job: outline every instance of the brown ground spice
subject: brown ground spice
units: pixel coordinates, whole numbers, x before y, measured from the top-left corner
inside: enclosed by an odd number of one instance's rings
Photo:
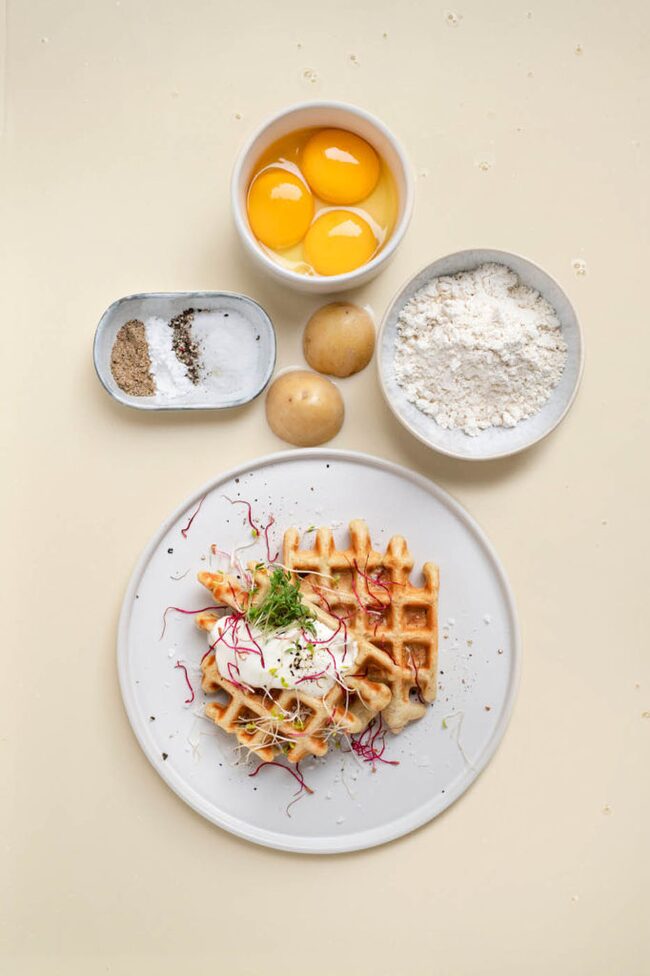
[[[118,385],[125,393],[135,396],[152,396],[155,392],[155,385],[150,372],[151,366],[144,324],[140,321],[133,319],[123,325],[117,334],[111,353],[111,369],[113,377]]]

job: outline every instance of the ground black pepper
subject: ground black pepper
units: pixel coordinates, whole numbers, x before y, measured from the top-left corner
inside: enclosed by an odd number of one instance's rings
[[[196,342],[191,338],[190,328],[194,315],[194,308],[188,308],[172,319],[169,324],[173,332],[172,346],[178,360],[186,366],[188,379],[196,386],[200,379],[199,351]]]

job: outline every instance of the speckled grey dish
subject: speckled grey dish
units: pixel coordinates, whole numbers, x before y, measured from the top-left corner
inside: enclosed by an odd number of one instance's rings
[[[176,293],[147,293],[131,295],[117,300],[104,312],[96,330],[93,348],[94,365],[101,383],[110,395],[124,405],[143,410],[227,409],[248,403],[261,393],[270,380],[276,361],[276,337],[271,319],[261,306],[247,296],[226,292],[180,292]],[[237,312],[248,319],[256,328],[259,339],[256,345],[256,362],[254,370],[244,376],[242,385],[236,395],[222,395],[208,394],[205,399],[182,399],[166,400],[156,395],[143,397],[126,394],[116,383],[111,371],[111,352],[118,330],[131,319],[143,320],[153,315],[168,320],[189,308],[213,312]]]
[[[457,252],[434,261],[409,280],[396,296],[383,319],[379,335],[377,363],[382,390],[391,409],[397,418],[413,435],[433,449],[452,457],[470,460],[490,460],[515,454],[536,443],[549,434],[562,420],[574,401],[582,374],[584,355],[582,336],[577,316],[566,294],[551,276],[529,260],[513,253],[491,249],[472,249]],[[542,409],[535,415],[511,428],[489,428],[475,436],[469,436],[461,430],[446,430],[408,401],[402,388],[397,383],[394,368],[394,348],[400,311],[419,289],[433,278],[469,270],[488,262],[503,264],[515,271],[523,283],[536,289],[556,310],[568,348],[566,366],[559,383]]]

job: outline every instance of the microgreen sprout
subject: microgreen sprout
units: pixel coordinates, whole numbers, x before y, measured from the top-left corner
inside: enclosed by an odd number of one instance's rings
[[[180,530],[183,538],[186,539],[193,522],[200,510],[207,495],[204,495],[200,500],[196,509],[189,519],[185,527]]]
[[[299,584],[292,580],[291,574],[277,567],[272,573],[269,582],[269,588],[262,602],[255,606],[248,606],[247,615],[250,622],[258,626],[262,631],[273,632],[284,629],[295,623],[299,624],[303,629],[312,635],[316,633],[313,612],[307,608],[302,599]]]
[[[386,730],[383,725],[381,713],[372,720],[363,732],[350,738],[350,744],[352,751],[366,762],[374,764],[378,761],[390,765],[399,765],[399,761],[383,759],[386,746],[385,740]]]
[[[166,630],[167,620],[167,614],[171,611],[187,615],[194,615],[214,610],[222,609],[222,607],[218,605],[213,605],[208,607],[200,608],[193,610],[172,606],[166,608],[163,614],[163,625],[159,640],[163,638]]]
[[[183,671],[186,684],[188,688],[190,693],[190,697],[185,700],[185,704],[191,704],[195,699],[195,694],[194,689],[190,681],[188,674],[187,668],[181,661],[177,661],[174,666],[175,668]]]

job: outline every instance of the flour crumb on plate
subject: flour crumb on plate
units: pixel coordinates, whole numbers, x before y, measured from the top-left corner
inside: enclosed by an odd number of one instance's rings
[[[537,413],[547,401],[559,381],[566,364],[567,348],[555,310],[536,290],[523,284],[516,273],[504,265],[489,262],[472,270],[435,278],[418,291],[400,312],[395,348],[395,375],[408,400],[444,429],[460,429],[472,437],[490,427],[512,427]]]

